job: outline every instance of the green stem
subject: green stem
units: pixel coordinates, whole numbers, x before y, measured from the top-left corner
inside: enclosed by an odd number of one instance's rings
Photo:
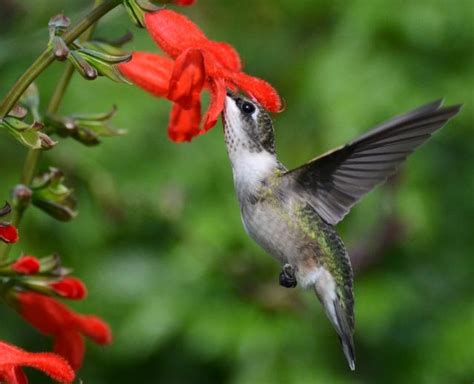
[[[0,103],[0,119],[4,118],[17,102],[21,96],[32,82],[36,79],[38,75],[46,69],[55,59],[50,47],[48,47],[34,62],[20,78],[16,82]],[[94,8],[81,20],[74,26],[65,32],[62,37],[66,44],[70,44],[104,15],[120,4],[122,0],[109,0],[100,4]]]
[[[3,119],[13,107],[24,92],[34,80],[54,59],[49,46],[34,62],[28,69],[17,81],[4,98],[0,104],[0,119]]]
[[[21,76],[2,101],[0,105],[0,119],[4,117],[16,103],[26,89],[46,67],[54,61],[54,58],[49,47],[35,61],[25,73]],[[103,2],[100,0],[95,0],[96,7],[75,26],[64,34],[63,38],[68,45],[83,33],[82,40],[86,41],[92,36],[97,21],[108,12],[121,3],[121,0],[111,0]],[[52,95],[46,111],[49,115],[57,112],[64,95],[74,72],[73,64],[67,63],[64,71]],[[27,154],[24,164],[20,180],[23,185],[30,185],[34,176],[40,156],[41,150],[30,149]],[[0,261],[6,261],[12,245],[0,244]],[[22,218],[24,210],[20,210],[14,209],[13,213],[12,222],[15,226],[18,226]]]
[[[68,62],[64,71],[52,95],[46,111],[47,114],[55,114],[58,110],[61,102],[74,72],[74,66]]]
[[[27,153],[27,155],[24,162],[23,170],[21,175],[20,182],[21,184],[28,185],[31,183],[36,167],[38,159],[40,154],[40,150],[36,150],[30,149]],[[15,223],[16,226],[19,223]]]
[[[64,71],[52,95],[46,111],[47,114],[55,114],[58,110],[60,105],[74,72],[74,66],[68,62]],[[33,178],[41,152],[40,150],[30,149],[27,154],[21,178],[21,183],[25,185],[29,185]],[[91,38],[97,22],[94,22],[83,34],[81,38],[82,41],[86,41]],[[17,219],[16,226],[21,219],[21,214],[16,216]],[[100,0],[96,0],[94,5],[98,6],[102,3]]]

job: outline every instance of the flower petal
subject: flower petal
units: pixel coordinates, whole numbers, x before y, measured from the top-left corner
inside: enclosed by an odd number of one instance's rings
[[[169,83],[174,65],[174,61],[168,58],[159,55],[143,52],[134,52],[131,61],[124,63],[118,65],[120,72],[128,79],[138,86],[152,94],[159,97],[163,97],[167,96]]]
[[[33,256],[29,256],[25,255],[17,259],[11,266],[12,270],[18,273],[23,274],[30,275],[38,273],[40,268],[40,264],[39,260],[35,257]]]
[[[17,366],[18,367],[12,366],[7,366],[9,367],[0,368],[0,383],[13,384],[28,384],[28,380],[25,374],[21,368]]]
[[[208,41],[203,47],[206,51],[210,52],[219,63],[221,65],[228,70],[233,71],[240,72],[242,68],[241,60],[239,55],[235,49],[229,44],[222,42]]]
[[[201,132],[199,127],[201,118],[201,105],[200,100],[197,100],[193,106],[189,109],[183,109],[180,105],[175,103],[173,106],[170,117],[170,122],[168,128],[168,134],[170,139],[176,142],[191,141],[192,138],[200,134]]]
[[[57,294],[66,298],[74,300],[81,300],[87,296],[87,290],[84,284],[80,279],[72,277],[66,277],[59,281],[48,284]]]
[[[22,292],[17,295],[20,306],[19,311],[22,316],[34,327],[42,333],[48,335],[53,336],[55,340],[55,348],[67,357],[75,367],[80,366],[79,356],[83,356],[83,349],[84,343],[81,335],[88,337],[98,344],[106,344],[111,342],[112,337],[111,332],[107,324],[95,316],[77,314],[64,305],[49,297],[37,293],[29,292]]]
[[[164,9],[153,13],[149,13],[145,14],[145,24],[148,31],[151,36],[161,49],[170,56],[175,58],[188,48],[199,48],[209,42],[207,38],[197,25],[184,16],[173,11]]]
[[[85,343],[83,338],[80,333],[76,331],[67,330],[55,336],[54,342],[53,351],[57,354],[65,358],[69,363],[74,371],[77,371],[82,365],[85,353]]]
[[[223,75],[236,85],[236,86],[256,100],[267,110],[271,112],[281,112],[282,104],[280,97],[275,89],[267,82],[259,78],[253,77],[241,72],[239,73],[231,73],[227,71]]]
[[[69,383],[73,381],[75,377],[75,373],[66,361],[58,355],[51,353],[31,353],[6,343],[0,341],[0,377],[8,383],[24,383],[26,378],[23,373],[18,367],[23,366],[32,367],[42,371],[58,382],[65,383]],[[15,367],[12,372],[11,367]]]
[[[12,225],[7,223],[0,223],[0,240],[6,243],[14,243],[18,241],[19,237],[18,232],[15,226]]]
[[[204,130],[206,131],[213,127],[216,123],[224,107],[225,98],[226,92],[226,88],[225,81],[219,78],[215,78],[209,83],[210,87],[211,101],[205,117],[204,126]]]
[[[83,335],[88,337],[96,343],[100,345],[106,345],[112,343],[112,335],[111,331],[109,327],[104,321],[99,318],[95,316],[87,315],[78,315],[75,319],[75,326]]]
[[[169,90],[167,98],[179,104],[186,109],[190,109],[193,104],[200,98],[200,94],[204,85],[206,77],[204,65],[204,59],[201,50],[197,49],[189,49],[184,52],[176,59],[173,71],[169,85]]]
[[[18,295],[19,307],[18,309],[22,317],[27,321],[35,328],[42,333],[46,335],[53,335],[61,332],[61,329],[69,322],[71,317],[70,312],[65,305],[62,304],[49,297],[33,292],[23,292]]]

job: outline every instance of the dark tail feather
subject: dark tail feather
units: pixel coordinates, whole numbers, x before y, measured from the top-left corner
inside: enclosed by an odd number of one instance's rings
[[[337,321],[336,330],[339,336],[342,346],[343,351],[350,368],[353,372],[355,369],[355,351],[353,339],[353,328],[349,325],[347,317],[342,308],[337,302],[334,302],[334,307]]]
[[[324,307],[327,316],[337,333],[339,337],[345,357],[351,370],[355,370],[355,352],[353,338],[354,323],[353,312],[353,301],[351,300],[344,302],[336,295],[336,297],[322,285],[317,282],[315,285],[315,292],[318,298]]]

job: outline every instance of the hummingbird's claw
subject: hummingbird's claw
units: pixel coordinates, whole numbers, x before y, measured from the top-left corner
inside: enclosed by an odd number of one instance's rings
[[[297,286],[297,282],[295,276],[293,267],[289,264],[285,264],[283,267],[282,271],[279,276],[279,284],[284,287],[289,288],[293,288]]]

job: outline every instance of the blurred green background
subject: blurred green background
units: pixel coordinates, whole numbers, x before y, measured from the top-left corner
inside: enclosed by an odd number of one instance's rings
[[[41,169],[54,165],[66,171],[68,184],[75,188],[81,214],[72,223],[60,224],[32,207],[21,227],[22,241],[12,249],[15,256],[22,251],[42,257],[57,250],[89,287],[89,299],[71,305],[80,312],[99,314],[113,326],[114,344],[103,349],[88,342],[86,360],[78,376],[86,383],[407,383],[466,383],[474,380],[474,245],[473,44],[474,6],[471,0],[402,2],[384,1],[246,0],[242,1],[200,0],[194,7],[178,9],[200,25],[210,38],[230,42],[241,53],[247,73],[267,79],[280,91],[287,109],[275,118],[278,151],[284,164],[291,168],[360,134],[381,121],[443,96],[447,104],[466,103],[460,115],[408,160],[397,179],[367,196],[338,228],[352,255],[355,267],[357,371],[349,372],[336,335],[312,293],[285,289],[278,285],[279,266],[247,237],[242,227],[220,123],[211,131],[188,144],[171,144],[166,135],[170,102],[155,99],[139,89],[101,79],[89,83],[75,75],[62,106],[61,113],[107,111],[115,104],[120,108],[113,124],[129,131],[127,136],[104,140],[101,146],[89,149],[72,140],[64,140],[42,158]],[[46,45],[48,18],[62,10],[76,21],[93,1],[34,1],[0,0],[0,92],[2,96]],[[38,334],[6,307],[0,307],[0,338],[35,351],[50,349],[50,340]],[[0,201],[7,199],[19,176],[26,150],[3,133],[0,139]],[[145,31],[133,27],[122,9],[116,10],[101,21],[95,36],[114,38],[130,29],[136,37],[127,49],[157,51]],[[38,80],[44,108],[64,64],[55,62]],[[43,375],[28,369],[32,382],[48,382]]]

